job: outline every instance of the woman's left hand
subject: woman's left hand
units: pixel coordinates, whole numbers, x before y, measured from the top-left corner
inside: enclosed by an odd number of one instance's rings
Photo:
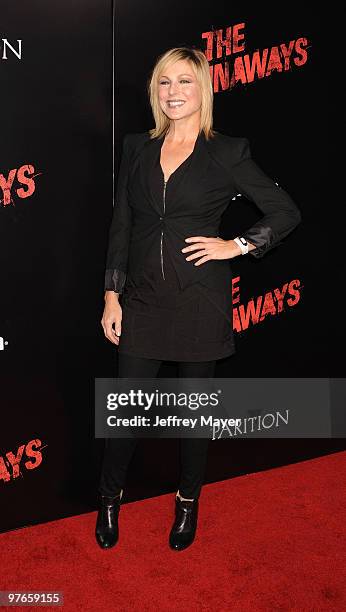
[[[234,240],[224,240],[218,237],[215,238],[211,237],[196,236],[198,237],[189,237],[184,240],[192,244],[183,248],[181,252],[185,253],[198,250],[190,256],[186,257],[187,262],[201,257],[201,259],[193,264],[196,266],[200,265],[209,260],[218,260],[234,258],[242,253],[241,249]]]

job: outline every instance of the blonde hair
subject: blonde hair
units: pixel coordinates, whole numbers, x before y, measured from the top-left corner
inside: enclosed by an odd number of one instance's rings
[[[167,50],[163,55],[159,56],[152,71],[151,76],[148,81],[148,93],[154,119],[155,123],[155,128],[149,130],[150,138],[157,138],[166,134],[170,126],[170,120],[162,110],[159,101],[158,92],[159,80],[160,76],[168,65],[174,63],[179,60],[189,60],[201,89],[201,105],[200,134],[203,130],[206,138],[207,139],[214,136],[215,132],[212,127],[213,123],[213,90],[209,65],[204,53],[200,50],[188,47],[178,47]]]

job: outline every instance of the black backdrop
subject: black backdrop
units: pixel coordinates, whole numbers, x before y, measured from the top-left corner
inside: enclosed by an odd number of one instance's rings
[[[110,0],[62,2],[52,7],[42,0],[21,2],[21,11],[6,0],[0,35],[14,45],[22,39],[22,60],[7,52],[8,59],[0,62],[3,82],[1,124],[2,151],[0,173],[7,178],[11,170],[32,165],[36,190],[27,198],[18,197],[18,175],[14,178],[10,204],[1,204],[1,322],[2,420],[0,444],[1,531],[94,509],[103,442],[93,439],[93,399],[94,377],[115,375],[116,349],[104,339],[100,322],[103,305],[103,278],[108,231],[112,210],[112,5]],[[327,141],[321,117],[324,101],[319,79],[318,26],[307,9],[285,5],[279,14],[242,2],[237,9],[225,2],[210,3],[191,2],[180,6],[171,0],[159,5],[152,0],[117,0],[115,5],[114,158],[116,172],[124,133],[143,131],[153,126],[145,91],[147,78],[157,55],[172,46],[193,45],[206,48],[200,33],[243,22],[247,53],[304,36],[309,40],[307,64],[215,95],[215,127],[221,132],[249,138],[254,160],[290,194],[302,211],[304,221],[284,243],[258,261],[251,257],[237,258],[231,266],[240,277],[241,303],[298,278],[301,286],[299,303],[237,335],[237,355],[218,362],[216,376],[301,376],[324,377],[341,375],[328,350],[328,332],[320,283],[328,277],[328,260],[316,255],[316,244],[324,240],[326,227],[322,219],[321,179],[324,165],[321,149]],[[220,440],[211,444],[206,481],[210,482],[344,449],[344,440],[234,440]],[[125,501],[174,491],[177,479],[178,453],[176,440],[147,440],[138,447],[129,475]],[[260,215],[252,204],[237,198],[223,219],[225,238],[248,226]],[[161,367],[161,376],[175,376],[175,364],[167,362]],[[17,453],[22,453],[17,477],[10,464]],[[34,459],[29,457],[32,447],[42,453]]]

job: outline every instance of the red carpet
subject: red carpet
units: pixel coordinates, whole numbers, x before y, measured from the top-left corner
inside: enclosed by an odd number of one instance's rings
[[[201,497],[199,528],[194,544],[185,551],[175,552],[168,548],[167,539],[173,518],[174,494],[123,505],[120,514],[120,540],[115,548],[104,551],[98,548],[93,536],[96,512],[0,534],[1,590],[59,590],[64,592],[64,607],[42,609],[72,611],[180,610],[186,607],[194,611],[298,611],[346,611],[346,451],[293,465],[204,486]],[[21,608],[27,611],[38,608],[29,607]],[[0,608],[16,611],[20,608]]]

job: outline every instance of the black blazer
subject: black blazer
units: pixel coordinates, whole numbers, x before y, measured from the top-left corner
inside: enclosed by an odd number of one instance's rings
[[[172,259],[182,288],[202,279],[223,291],[230,276],[230,260],[210,260],[199,266],[194,266],[195,260],[186,261],[187,254],[180,251],[186,245],[185,238],[189,236],[218,236],[221,217],[233,198],[240,193],[255,203],[265,215],[242,235],[257,247],[248,253],[259,258],[275,246],[300,223],[301,217],[299,210],[289,195],[261,170],[252,159],[248,139],[239,137],[232,137],[219,133],[211,139],[206,139],[203,132],[198,136],[190,162],[171,186],[170,207],[163,212],[163,193],[151,194],[147,179],[151,165],[156,162],[160,154],[163,138],[150,139],[149,132],[125,135],[118,178],[115,203],[109,237],[105,278],[105,289],[122,293],[128,273],[135,282],[140,277],[141,267],[152,244],[162,233]]]

